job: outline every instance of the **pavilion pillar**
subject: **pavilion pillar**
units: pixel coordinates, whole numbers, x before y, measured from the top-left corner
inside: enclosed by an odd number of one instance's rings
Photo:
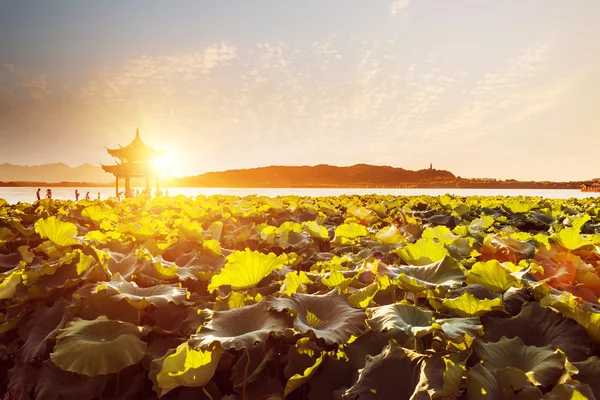
[[[116,179],[116,197],[119,197],[119,179],[118,175],[115,175]]]
[[[125,197],[130,197],[130,178],[131,177],[127,176],[125,178]]]

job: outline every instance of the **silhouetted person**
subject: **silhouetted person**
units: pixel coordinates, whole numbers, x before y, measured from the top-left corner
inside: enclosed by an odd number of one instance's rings
[[[121,200],[123,195],[123,191],[121,191],[118,193],[118,197],[120,201]]]
[[[41,196],[40,193],[41,189],[39,188],[38,187],[36,194],[37,199],[38,201],[41,200]]]
[[[135,189],[135,196],[137,197],[139,194],[139,190],[137,189]]]
[[[89,191],[86,193],[85,200],[90,201],[90,195]]]
[[[169,193],[168,188],[165,193],[165,196],[169,196]]]
[[[52,199],[52,191],[51,189],[47,189],[46,192],[46,198],[51,199]]]
[[[96,198],[100,201],[101,200],[100,193],[99,191],[98,193],[98,197]]]
[[[77,189],[76,188],[75,193],[76,202],[78,202],[80,195]]]

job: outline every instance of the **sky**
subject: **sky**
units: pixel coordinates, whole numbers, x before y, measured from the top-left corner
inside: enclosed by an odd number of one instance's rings
[[[417,169],[429,168],[448,169],[458,176],[529,180],[578,180],[600,177],[600,24],[600,0],[255,0],[251,1],[155,0],[36,0],[20,1],[0,0],[0,162],[27,165],[62,162],[68,165],[114,163],[105,150],[130,143],[138,127],[146,144],[167,152],[172,175],[183,176],[221,170],[273,165],[350,165],[362,163]]]

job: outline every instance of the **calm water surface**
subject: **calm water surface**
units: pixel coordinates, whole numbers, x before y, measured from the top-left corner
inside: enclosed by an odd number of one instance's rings
[[[461,189],[457,188],[437,189],[416,188],[412,189],[396,188],[168,188],[169,195],[175,195],[182,194],[188,196],[222,194],[240,196],[244,196],[253,194],[272,197],[289,195],[308,196],[317,197],[322,196],[357,195],[374,194],[411,196],[422,195],[436,196],[446,194],[452,194],[462,196],[494,196],[498,195],[507,196],[539,196],[549,198],[557,198],[561,199],[574,198],[599,197],[600,193],[592,193],[575,190],[529,189]],[[36,187],[0,187],[0,197],[11,203],[36,201]],[[102,200],[115,195],[114,188],[106,187],[82,187],[78,189],[80,193],[80,199],[85,198],[85,194],[89,191],[91,199],[96,199],[99,193]],[[75,188],[55,188],[52,189],[54,199],[75,200]],[[42,198],[45,194],[46,188],[41,188]]]

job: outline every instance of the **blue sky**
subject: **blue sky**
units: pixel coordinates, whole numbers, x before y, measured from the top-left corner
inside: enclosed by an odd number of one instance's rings
[[[465,177],[571,180],[600,176],[597,152],[600,147],[600,47],[597,17],[600,13],[600,2],[593,0],[467,0],[201,1],[0,1],[0,163],[37,164],[62,161],[71,164],[111,162],[104,148],[128,144],[139,126],[142,138],[150,145],[167,150],[176,175],[190,175],[207,171],[270,165],[295,165],[372,163],[415,169],[428,167],[429,163]]]

